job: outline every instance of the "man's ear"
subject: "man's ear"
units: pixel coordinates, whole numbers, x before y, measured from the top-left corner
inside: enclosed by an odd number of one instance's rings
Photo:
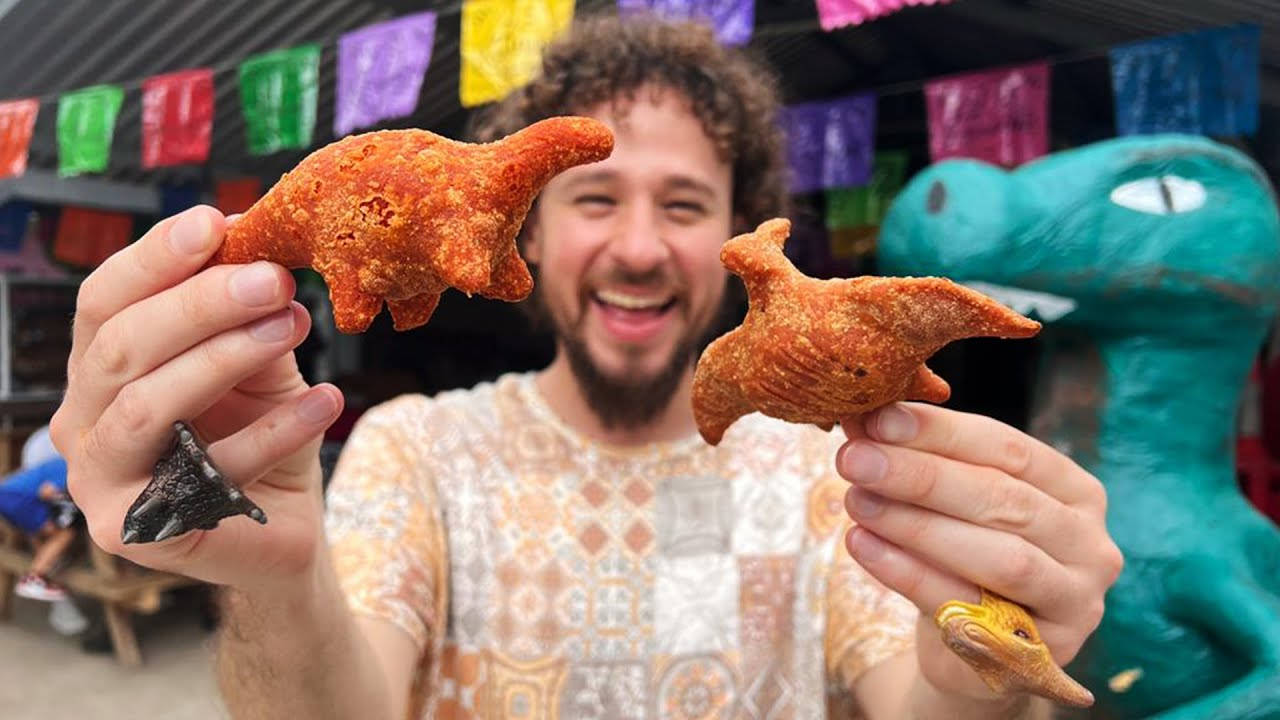
[[[539,224],[538,204],[536,200],[527,214],[526,219],[518,239],[518,243],[522,256],[526,263],[533,264],[540,264],[541,252],[541,230]]]

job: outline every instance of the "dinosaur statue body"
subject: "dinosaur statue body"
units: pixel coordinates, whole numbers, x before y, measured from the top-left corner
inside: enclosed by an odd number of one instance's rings
[[[973,161],[945,161],[918,174],[893,203],[879,239],[881,271],[905,274],[945,273],[956,279],[1034,291],[1065,303],[1043,319],[1046,363],[1033,406],[1031,431],[1064,450],[1108,486],[1108,528],[1126,556],[1126,569],[1109,593],[1104,621],[1067,670],[1095,692],[1097,703],[1088,716],[1107,719],[1254,720],[1280,717],[1280,531],[1249,504],[1238,490],[1232,456],[1235,412],[1250,367],[1280,301],[1280,222],[1272,189],[1258,166],[1245,155],[1206,139],[1183,136],[1156,136],[1108,141],[1046,158],[1010,173]]]

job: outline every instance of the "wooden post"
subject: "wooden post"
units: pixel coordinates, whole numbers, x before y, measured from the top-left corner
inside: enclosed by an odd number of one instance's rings
[[[19,577],[18,573],[0,566],[0,621],[9,620],[12,613],[14,590]],[[0,518],[0,547],[17,550],[21,541],[19,531]]]
[[[117,659],[120,663],[128,667],[139,667],[142,662],[139,646],[131,624],[130,610],[122,603],[103,598],[105,619]],[[90,541],[89,546],[92,563],[97,574],[106,579],[113,580],[118,578],[120,574],[115,557],[107,553]]]

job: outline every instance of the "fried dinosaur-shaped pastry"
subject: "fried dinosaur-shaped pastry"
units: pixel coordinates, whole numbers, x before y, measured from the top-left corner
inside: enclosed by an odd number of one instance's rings
[[[310,154],[228,229],[226,239],[209,263],[244,263],[265,259],[291,268],[310,267],[320,273],[329,287],[337,329],[348,334],[365,331],[386,302],[398,331],[426,324],[446,287],[513,302],[528,296],[533,280],[514,243],[535,196],[553,176],[573,166],[602,160],[612,152],[613,134],[604,124],[586,117],[559,117],[541,121],[494,143],[463,144],[423,130],[388,130],[347,137]],[[124,543],[159,541],[195,529],[213,529],[222,518],[242,514],[264,524],[267,516],[212,466],[188,425],[178,422],[174,447],[155,466],[151,481],[127,512],[121,531]]]
[[[789,220],[776,219],[763,222],[755,232],[734,237],[722,247],[721,262],[745,282],[750,306],[742,325],[711,343],[699,359],[695,372],[692,401],[698,429],[706,441],[714,446],[737,419],[754,411],[793,422],[812,423],[829,430],[839,419],[857,416],[898,400],[946,401],[950,391],[948,384],[924,366],[924,361],[949,342],[973,336],[1028,337],[1036,334],[1041,325],[972,290],[943,278],[890,278],[872,277],[820,280],[804,276],[785,256],[782,249],[790,230]]]
[[[697,362],[691,400],[699,432],[708,443],[716,446],[736,419],[755,411],[792,422],[814,424],[829,430],[840,421],[900,400],[946,401],[951,389],[923,363],[948,342],[970,337],[1022,338],[1035,335],[1041,326],[979,293],[942,278],[860,278],[820,280],[804,276],[782,253],[791,225],[785,218],[763,222],[755,232],[734,237],[722,247],[721,262],[745,282],[750,307],[741,325],[710,344]],[[1073,705],[1090,705],[1094,697],[1054,664],[1028,613],[1021,607],[983,590],[982,607],[956,602],[944,604],[935,615],[945,643],[997,692],[1025,691]]]
[[[424,130],[384,130],[346,137],[308,155],[229,228],[225,242],[209,263],[243,263],[265,259],[290,268],[310,267],[319,273],[328,285],[337,328],[344,333],[364,332],[386,302],[398,331],[426,324],[446,288],[513,302],[525,299],[532,289],[532,278],[514,243],[533,200],[551,178],[570,167],[602,160],[612,152],[613,134],[604,124],[586,117],[555,117],[538,122],[498,141],[481,145],[454,141]]]
[[[941,606],[935,614],[935,621],[941,630],[944,643],[955,653],[966,660],[993,691],[1002,694],[1010,692],[1031,692],[1067,705],[1086,707],[1093,704],[1094,698],[1091,692],[1071,678],[1055,663],[1047,647],[1040,638],[1030,615],[1021,607],[983,588],[980,606],[953,600]]]
[[[265,513],[225,478],[212,463],[189,425],[178,421],[174,427],[176,436],[173,449],[156,463],[152,480],[127,511],[122,529],[122,542],[126,544],[160,541],[196,529],[212,529],[225,517],[243,514],[262,524],[268,522]]]

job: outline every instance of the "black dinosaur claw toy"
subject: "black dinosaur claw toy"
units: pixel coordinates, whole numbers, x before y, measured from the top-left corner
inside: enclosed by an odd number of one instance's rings
[[[189,424],[179,421],[174,424],[176,437],[173,446],[155,465],[152,480],[130,507],[123,522],[121,537],[124,544],[155,542],[178,536],[194,529],[214,529],[223,518],[243,514],[264,525],[267,521],[266,514],[239,489],[230,483],[212,463]]]

